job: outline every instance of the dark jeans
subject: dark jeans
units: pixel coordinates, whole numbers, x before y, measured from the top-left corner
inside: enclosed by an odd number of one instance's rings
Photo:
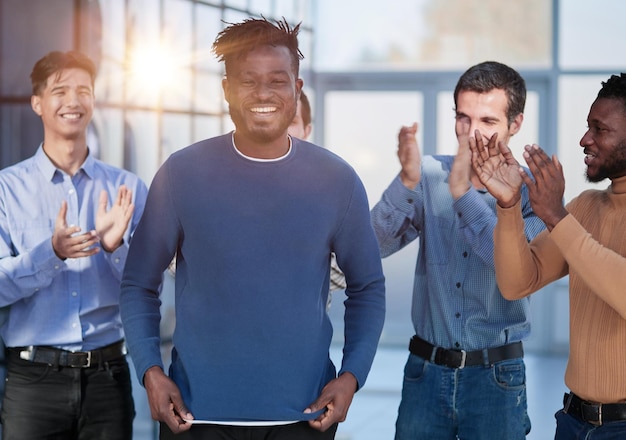
[[[190,430],[178,435],[174,435],[164,422],[160,424],[160,440],[297,440],[330,440],[334,439],[338,424],[334,425],[325,432],[321,432],[310,427],[307,421],[293,424],[267,427],[254,427],[211,425],[195,425]]]
[[[3,440],[41,440],[45,439],[72,440],[131,440],[133,419],[135,414],[128,363],[125,358],[111,361],[99,367],[85,368],[58,367],[22,360],[16,352],[8,352],[7,379],[1,414]]]
[[[626,421],[611,422],[598,426],[585,422],[572,415],[564,413],[562,409],[555,414],[557,424],[555,440],[622,440],[626,438]]]

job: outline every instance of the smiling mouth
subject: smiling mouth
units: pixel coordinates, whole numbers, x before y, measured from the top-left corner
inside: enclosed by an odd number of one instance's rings
[[[250,108],[250,112],[257,114],[270,114],[276,112],[277,108],[273,106],[264,106],[262,107],[254,107]]]
[[[585,155],[584,162],[587,166],[588,165],[593,162],[596,158],[597,156],[594,154],[586,150],[584,151]]]
[[[63,119],[73,120],[77,120],[81,118],[82,116],[82,114],[78,113],[67,113],[62,115],[61,115]]]

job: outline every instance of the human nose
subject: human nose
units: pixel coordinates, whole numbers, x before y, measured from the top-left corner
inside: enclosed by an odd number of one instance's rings
[[[579,144],[581,147],[585,147],[592,143],[592,140],[591,131],[589,128],[582,137],[579,142]]]
[[[262,81],[258,81],[254,89],[254,94],[258,97],[266,97],[271,95],[272,93],[271,88],[269,83]]]
[[[79,95],[76,91],[72,90],[68,90],[66,94],[65,92],[64,99],[64,105],[71,106],[77,106],[79,103]]]

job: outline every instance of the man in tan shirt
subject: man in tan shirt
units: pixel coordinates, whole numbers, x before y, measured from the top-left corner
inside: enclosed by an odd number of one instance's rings
[[[585,158],[587,180],[597,183],[608,178],[612,183],[604,190],[586,190],[563,207],[564,183],[563,168],[555,156],[551,158],[537,145],[525,146],[524,157],[534,178],[523,172],[508,148],[494,138],[485,146],[478,133],[470,140],[473,166],[481,180],[498,202],[498,223],[494,233],[497,280],[503,296],[512,300],[527,296],[553,281],[569,275],[570,301],[570,352],[564,381],[571,391],[564,396],[564,408],[557,413],[556,440],[587,439],[592,431],[594,439],[626,439],[626,293],[624,289],[624,275],[626,271],[626,148],[626,74],[610,76],[602,86],[587,118],[588,128],[580,142]],[[528,186],[533,211],[545,222],[547,229],[528,244],[524,235],[519,189],[523,182]]]

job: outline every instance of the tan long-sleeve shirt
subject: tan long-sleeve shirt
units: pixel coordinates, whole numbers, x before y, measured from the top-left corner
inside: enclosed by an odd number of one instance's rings
[[[604,403],[626,402],[626,177],[615,179],[607,190],[589,190],[582,193],[565,207],[571,213],[558,223],[551,232],[545,231],[528,244],[525,237],[519,205],[506,209],[498,208],[498,223],[494,233],[497,280],[503,295],[510,300],[527,296],[549,283],[569,274],[570,304],[570,352],[564,381],[569,389],[582,398],[590,401]]]

